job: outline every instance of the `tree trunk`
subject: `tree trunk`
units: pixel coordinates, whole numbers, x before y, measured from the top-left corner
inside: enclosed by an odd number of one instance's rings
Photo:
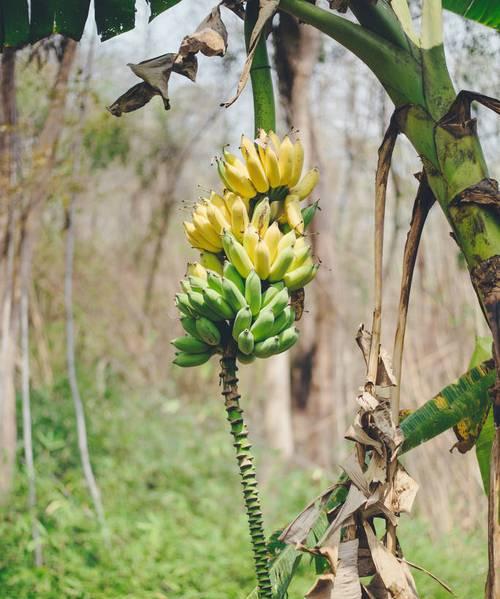
[[[333,364],[333,309],[332,288],[333,240],[330,233],[332,202],[325,201],[322,205],[321,218],[314,219],[310,231],[314,253],[323,263],[307,297],[307,317],[300,323],[301,337],[297,347],[292,353],[291,364],[292,398],[295,434],[298,442],[309,459],[327,467],[331,464],[334,415],[332,393],[334,369]],[[320,152],[312,124],[314,120],[312,112],[311,81],[314,68],[317,63],[320,49],[320,33],[310,26],[299,24],[295,18],[282,12],[275,37],[276,57],[281,99],[284,107],[288,126],[298,130],[304,147],[307,164],[320,166]],[[320,182],[320,189],[326,196],[325,183]]]

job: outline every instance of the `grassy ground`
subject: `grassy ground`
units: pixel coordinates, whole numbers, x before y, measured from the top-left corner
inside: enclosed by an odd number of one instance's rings
[[[21,469],[10,506],[1,514],[0,595],[4,599],[59,599],[67,597],[82,599],[243,599],[253,586],[251,560],[236,471],[221,404],[216,400],[190,404],[154,393],[141,396],[109,392],[99,399],[88,384],[83,388],[89,417],[92,457],[102,489],[111,537],[111,546],[103,544],[82,479],[77,453],[72,406],[65,381],[49,393],[33,394],[34,429],[40,516],[42,521],[45,565],[37,570],[32,567],[30,524],[26,511],[26,490]],[[408,559],[428,568],[451,584],[460,599],[481,598],[485,569],[485,542],[480,530],[466,537],[456,531],[440,541],[430,537],[428,526],[418,520],[402,522],[401,538]],[[264,504],[269,531],[282,526],[328,482],[311,473],[273,464],[270,455],[261,449],[258,463],[265,466]],[[305,562],[290,592],[290,599],[299,599],[314,579],[314,572]],[[435,582],[418,573],[416,578],[423,599],[450,597]]]

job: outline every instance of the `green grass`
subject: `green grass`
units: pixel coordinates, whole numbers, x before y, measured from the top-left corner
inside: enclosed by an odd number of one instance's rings
[[[204,401],[184,402],[174,396],[109,392],[99,399],[88,380],[82,384],[88,414],[92,458],[102,490],[111,536],[111,547],[104,545],[82,477],[76,446],[73,411],[65,380],[49,393],[33,393],[35,456],[38,475],[39,514],[43,529],[44,567],[37,570],[32,566],[30,522],[26,512],[26,489],[21,465],[11,503],[1,515],[0,588],[1,599],[60,599],[65,597],[83,599],[243,599],[254,584],[250,551],[233,453],[221,402],[215,394]],[[442,540],[431,539],[423,522],[403,519],[401,537],[408,558],[433,571],[453,586],[459,598],[481,598],[486,567],[484,537],[479,531],[468,537],[457,532]],[[329,483],[305,471],[291,469],[277,462],[262,446],[257,453],[257,465],[264,474],[263,500],[269,532],[284,525],[313,496]],[[300,598],[315,577],[306,559],[290,592],[291,599]],[[427,577],[416,574],[423,599],[439,599],[448,595]]]

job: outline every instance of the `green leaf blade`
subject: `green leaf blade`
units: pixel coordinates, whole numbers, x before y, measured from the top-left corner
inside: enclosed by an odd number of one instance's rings
[[[28,4],[26,0],[4,0],[0,2],[1,30],[0,36],[4,46],[15,48],[20,47],[29,42],[30,34]]]
[[[443,0],[443,7],[457,14],[487,26],[491,27],[500,31],[500,3],[496,0]]]

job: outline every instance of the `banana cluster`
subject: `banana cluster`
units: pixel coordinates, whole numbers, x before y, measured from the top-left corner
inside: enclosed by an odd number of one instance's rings
[[[250,270],[247,276],[243,277],[232,262],[225,261],[222,271],[222,275],[212,270],[208,270],[198,263],[188,266],[188,277],[181,282],[183,292],[176,295],[176,305],[182,314],[181,323],[186,333],[185,336],[174,339],[172,343],[177,350],[174,364],[184,367],[201,365],[207,361],[215,354],[223,352],[223,347],[231,337],[237,347],[237,356],[240,362],[249,363],[258,358],[265,358],[286,351],[295,344],[299,336],[298,330],[294,327],[295,313],[290,304],[290,293],[286,285],[281,281],[263,286],[261,279],[255,270]]]

